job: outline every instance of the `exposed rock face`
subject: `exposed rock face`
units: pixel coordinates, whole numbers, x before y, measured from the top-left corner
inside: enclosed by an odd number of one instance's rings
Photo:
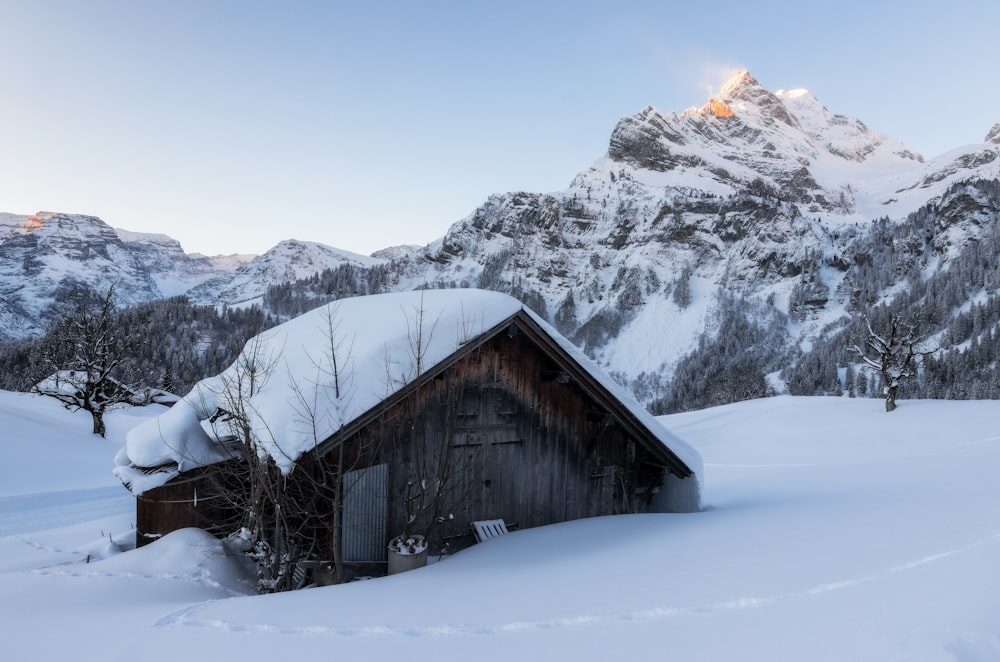
[[[713,97],[699,112],[699,114],[713,114],[716,118],[731,117],[735,117],[735,114],[729,106],[724,102]]]
[[[174,296],[183,294],[203,283],[231,273],[238,268],[250,262],[254,256],[239,255],[208,257],[201,255],[192,255],[184,252],[179,242],[166,235],[158,234],[134,233],[118,229],[117,234],[155,283],[162,296]]]
[[[614,129],[610,140],[609,155],[613,160],[628,163],[638,168],[660,172],[665,172],[682,165],[694,168],[705,165],[704,161],[698,156],[678,151],[676,147],[686,145],[690,140],[671,125],[670,119],[652,106],[648,106],[635,116],[622,119]]]
[[[989,133],[985,136],[984,142],[988,142],[1000,144],[1000,123],[996,123],[992,128]]]

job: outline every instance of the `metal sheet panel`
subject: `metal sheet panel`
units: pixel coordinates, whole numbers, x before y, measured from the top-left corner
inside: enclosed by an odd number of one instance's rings
[[[387,563],[388,477],[388,464],[382,464],[344,473],[344,496],[342,550],[344,563]]]

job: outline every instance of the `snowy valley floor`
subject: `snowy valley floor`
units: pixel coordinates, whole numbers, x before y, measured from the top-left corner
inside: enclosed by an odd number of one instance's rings
[[[705,460],[704,511],[698,514],[613,516],[512,533],[416,571],[389,578],[273,596],[248,596],[236,562],[221,555],[218,544],[196,530],[181,531],[141,550],[119,551],[131,545],[134,503],[110,473],[111,460],[127,428],[153,412],[120,412],[111,417],[108,442],[88,435],[88,419],[33,396],[0,392],[0,602],[5,660],[76,660],[279,659],[294,655],[351,660],[606,660],[623,658],[690,660],[949,660],[980,662],[1000,660],[1000,405],[996,402],[903,401],[898,411],[886,415],[876,400],[779,397],[668,417],[661,420],[698,449]]]

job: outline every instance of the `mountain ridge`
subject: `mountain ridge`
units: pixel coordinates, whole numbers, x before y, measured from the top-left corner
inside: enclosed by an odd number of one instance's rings
[[[900,142],[849,116],[831,112],[807,90],[769,92],[747,70],[739,70],[704,105],[666,114],[652,105],[619,120],[610,135],[607,152],[577,174],[565,190],[547,193],[516,192],[495,194],[427,246],[389,249],[367,258],[310,242],[283,242],[264,255],[225,273],[216,273],[185,292],[196,302],[235,305],[260,304],[280,317],[338,296],[423,287],[474,286],[514,293],[636,390],[653,380],[652,392],[665,386],[685,357],[713,340],[729,315],[769,329],[764,335],[781,348],[757,368],[771,370],[773,362],[830,335],[879,301],[891,303],[900,289],[883,286],[877,292],[862,280],[872,275],[859,266],[884,249],[870,243],[890,235],[878,228],[882,219],[902,228],[919,225],[922,233],[904,233],[923,253],[904,265],[926,281],[958,260],[971,243],[983,240],[997,223],[997,204],[991,191],[975,184],[1000,179],[1000,123],[990,129],[984,142],[965,146],[927,160]],[[146,238],[139,242],[168,252],[169,240]],[[270,298],[268,285],[292,280],[296,283]]]

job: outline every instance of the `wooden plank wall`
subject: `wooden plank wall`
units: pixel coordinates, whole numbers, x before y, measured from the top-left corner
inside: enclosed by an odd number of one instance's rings
[[[426,514],[416,529],[433,529],[432,552],[447,543],[452,551],[473,543],[468,524],[473,520],[500,518],[524,528],[581,518],[643,510],[648,491],[662,483],[663,470],[576,384],[566,378],[552,361],[523,336],[501,334],[478,348],[364,430],[353,440],[354,454],[363,441],[371,458],[360,463],[388,462],[390,469],[389,536],[402,530],[406,516],[403,500],[410,481],[421,474],[413,467],[447,462],[452,468],[441,510]],[[445,518],[432,527],[430,517]]]
[[[136,546],[141,547],[173,531],[188,527],[198,527],[212,530],[213,522],[219,521],[221,516],[211,483],[204,472],[195,472],[189,475],[183,475],[164,485],[148,491],[137,497],[136,508]]]

